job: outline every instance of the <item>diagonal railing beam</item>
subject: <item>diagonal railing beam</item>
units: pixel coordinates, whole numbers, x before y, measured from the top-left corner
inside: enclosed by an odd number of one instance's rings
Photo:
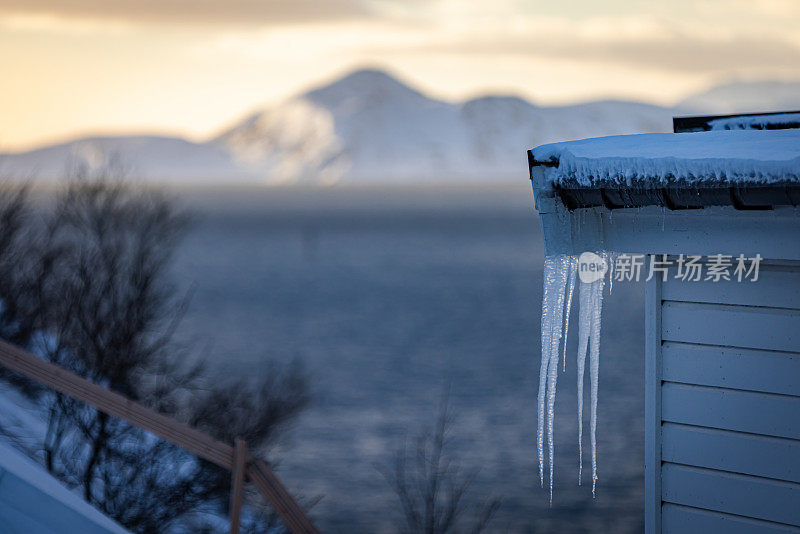
[[[50,362],[45,361],[26,351],[0,339],[0,365],[18,373],[42,385],[90,405],[103,412],[123,420],[182,448],[193,454],[229,471],[234,469],[234,447],[218,440],[186,424],[157,412]],[[252,457],[245,474],[262,494],[288,528],[295,534],[315,534],[316,530],[302,509],[276,477],[265,461]]]
[[[247,470],[247,476],[251,482],[271,504],[286,526],[294,533],[317,534],[317,530],[296,502],[264,460],[251,457]]]

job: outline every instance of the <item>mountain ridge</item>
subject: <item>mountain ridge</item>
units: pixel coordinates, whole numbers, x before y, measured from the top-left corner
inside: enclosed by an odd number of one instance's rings
[[[728,84],[690,97],[674,108],[622,100],[600,100],[560,106],[538,106],[517,95],[484,95],[456,103],[435,99],[378,69],[361,69],[298,94],[277,105],[255,111],[203,142],[194,142],[179,137],[150,135],[84,137],[19,153],[0,154],[0,170],[6,174],[51,182],[61,180],[70,164],[99,168],[116,158],[143,180],[169,184],[192,183],[335,184],[491,182],[517,180],[525,176],[524,150],[544,143],[607,135],[670,131],[672,115],[695,113],[720,113],[727,108],[751,104],[755,95],[772,102],[765,88],[773,84],[776,102],[785,106],[792,102],[792,87],[800,89],[800,85],[787,82],[759,82],[751,87],[746,84]]]

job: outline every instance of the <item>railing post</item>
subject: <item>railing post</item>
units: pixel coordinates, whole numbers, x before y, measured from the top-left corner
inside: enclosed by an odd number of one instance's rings
[[[230,509],[230,534],[238,534],[239,531],[244,488],[245,472],[245,466],[247,458],[247,447],[245,441],[237,438],[234,445],[232,464],[232,479]]]

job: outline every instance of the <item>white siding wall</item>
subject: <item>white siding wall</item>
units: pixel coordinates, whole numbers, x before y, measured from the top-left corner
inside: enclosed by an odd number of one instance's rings
[[[646,524],[648,533],[765,533],[800,532],[800,263],[762,265],[759,281],[684,282],[671,277],[665,283],[653,278],[647,286],[646,445]]]

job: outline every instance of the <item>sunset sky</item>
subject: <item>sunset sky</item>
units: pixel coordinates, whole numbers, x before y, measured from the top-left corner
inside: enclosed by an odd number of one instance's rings
[[[438,97],[455,100],[490,92],[517,93],[541,104],[621,96],[671,105],[687,94],[727,80],[800,79],[800,2],[796,0],[605,0],[548,1],[479,0],[0,0],[0,151],[18,150],[76,135],[142,132],[177,134],[200,140],[257,106],[270,103],[360,66],[378,66]]]

